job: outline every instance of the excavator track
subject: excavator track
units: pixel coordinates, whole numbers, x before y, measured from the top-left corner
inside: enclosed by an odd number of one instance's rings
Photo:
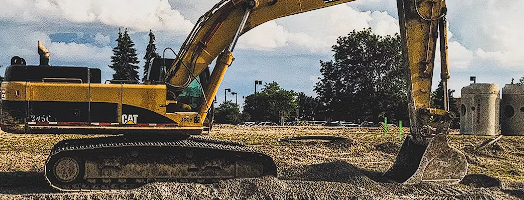
[[[277,170],[272,158],[249,147],[233,142],[207,139],[200,137],[191,137],[183,139],[159,139],[127,138],[123,136],[111,136],[111,137],[65,140],[56,144],[51,151],[46,164],[45,174],[48,181],[53,187],[63,191],[100,190],[115,189],[129,189],[138,187],[147,183],[168,181],[177,182],[188,182],[211,183],[224,179],[269,176],[276,176]]]

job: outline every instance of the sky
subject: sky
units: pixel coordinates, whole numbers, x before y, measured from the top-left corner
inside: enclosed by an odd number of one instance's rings
[[[148,41],[148,30],[155,32],[158,52],[162,55],[162,50],[168,47],[178,50],[200,15],[210,9],[218,0],[41,0],[0,0],[0,4],[5,8],[0,13],[0,55],[1,75],[9,64],[12,56],[19,56],[25,58],[28,64],[38,64],[37,41],[41,41],[51,51],[51,65],[83,66],[101,68],[103,80],[111,79],[114,72],[108,67],[119,29],[128,29],[137,50],[141,69],[144,64],[143,58]],[[238,103],[242,106],[242,97],[254,93],[254,80],[261,80],[265,83],[276,81],[282,88],[317,96],[313,89],[320,75],[320,61],[328,61],[332,59],[331,46],[335,44],[337,37],[346,35],[353,30],[360,30],[370,27],[375,34],[384,35],[391,35],[399,32],[395,0],[357,0],[357,1],[274,20],[261,25],[241,36],[234,53],[235,61],[227,71],[217,96],[218,103],[224,100],[224,88],[230,88],[238,94]],[[524,16],[524,1],[518,0],[447,0],[449,27],[449,62],[451,77],[449,84],[450,88],[455,90],[454,96],[459,98],[461,88],[470,84],[469,77],[476,76],[478,82],[499,84],[500,89],[514,78],[516,83],[524,74],[524,26],[520,24]],[[438,60],[435,65],[434,89],[439,78],[440,64]],[[228,93],[227,99],[234,101],[235,97]],[[170,53],[166,53],[166,57],[175,57]]]

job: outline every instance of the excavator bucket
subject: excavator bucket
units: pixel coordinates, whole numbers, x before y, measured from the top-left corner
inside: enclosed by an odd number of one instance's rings
[[[440,134],[431,139],[427,146],[417,144],[412,141],[411,136],[406,137],[397,156],[396,160],[392,167],[387,171],[385,172],[384,176],[392,180],[406,184],[415,184],[423,182],[434,182],[446,184],[454,184],[459,182],[466,175],[468,166],[466,158],[464,154],[458,150],[448,145],[446,135]]]

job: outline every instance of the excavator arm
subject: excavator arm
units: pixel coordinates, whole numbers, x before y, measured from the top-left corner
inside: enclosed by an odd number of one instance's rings
[[[448,110],[440,110],[430,108],[430,98],[436,48],[438,32],[446,34],[443,25],[439,31],[439,24],[444,21],[447,10],[444,0],[428,0],[424,1],[402,0],[397,0],[398,4],[399,22],[401,33],[404,59],[407,61],[405,69],[409,69],[406,80],[410,80],[408,86],[411,94],[409,102],[410,116],[410,122],[414,139],[419,143],[426,143],[425,137],[433,134],[436,130],[430,129],[440,126],[428,120],[433,116],[438,116],[449,115]],[[439,38],[443,42],[442,47],[444,48],[441,54],[444,58],[441,66],[443,83],[447,88],[447,79],[449,79],[449,73],[447,69],[447,38],[443,37]],[[449,122],[451,119],[444,119],[436,121],[436,123],[445,122]]]
[[[399,22],[408,87],[409,94],[410,134],[403,144],[394,164],[384,175],[397,182],[418,183],[422,181],[434,181],[450,183],[456,183],[465,176],[467,169],[467,163],[464,155],[459,151],[449,146],[446,139],[450,123],[453,117],[448,111],[448,105],[446,101],[444,110],[430,108],[430,98],[436,48],[439,34],[441,46],[441,76],[447,100],[447,82],[449,75],[447,64],[447,33],[445,17],[447,10],[444,0],[397,0]],[[200,105],[200,116],[204,119],[227,69],[234,59],[232,53],[240,35],[265,22],[278,18],[348,2],[353,0],[223,0],[200,18],[181,48],[174,64],[168,71],[165,81],[175,96],[177,92],[185,88],[217,57],[216,63],[207,86],[204,86],[204,99]]]
[[[201,119],[205,118],[225,72],[227,68],[233,60],[232,52],[240,35],[265,22],[278,18],[309,11],[352,1],[354,0],[338,0],[334,1],[322,0],[222,0],[206,13],[200,17],[193,29],[181,47],[173,65],[167,71],[164,82],[168,85],[169,93],[174,99],[184,89],[217,58],[217,62],[207,86],[204,86],[204,99],[200,107]]]
[[[408,82],[408,105],[410,120],[410,133],[403,143],[394,164],[384,175],[393,180],[406,183],[437,182],[453,184],[458,182],[466,175],[468,166],[465,155],[458,150],[448,145],[446,136],[449,132],[449,127],[454,116],[449,111],[447,82],[450,76],[448,67],[447,48],[447,36],[446,17],[447,9],[444,0],[397,0],[400,30],[402,42],[402,48],[407,72],[405,77]],[[436,44],[440,38],[441,72],[441,77],[444,93],[444,109],[430,108],[430,99],[436,49]]]
[[[180,49],[179,53],[173,66],[169,68],[165,80],[174,90],[180,91],[187,87],[195,77],[208,67],[215,58],[227,48],[231,46],[230,52],[234,47],[236,40],[240,35],[265,22],[278,18],[322,8],[352,1],[354,0],[337,0],[333,1],[323,0],[223,0],[218,3],[210,10],[200,17],[193,29]]]

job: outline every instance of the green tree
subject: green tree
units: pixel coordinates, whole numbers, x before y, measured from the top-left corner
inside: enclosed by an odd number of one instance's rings
[[[295,110],[299,113],[295,113],[295,117],[296,115],[299,120],[314,120],[319,108],[319,103],[318,99],[313,97],[309,96],[302,92],[301,92],[297,94],[296,99],[297,109]]]
[[[405,72],[402,66],[403,58],[401,52],[401,40],[399,35],[389,36],[381,36],[373,34],[371,29],[365,29],[361,31],[353,31],[346,36],[337,38],[337,44],[332,47],[334,54],[334,60],[325,62],[320,60],[321,68],[321,77],[319,82],[315,85],[315,90],[319,96],[320,101],[328,116],[335,120],[365,120],[378,121],[380,116],[387,116],[389,119],[396,120],[408,119],[407,102],[407,91],[406,82],[404,78]]]
[[[250,114],[244,111],[246,110],[242,111],[241,116],[241,122],[251,121],[249,120],[251,120],[251,116],[249,115]]]
[[[4,81],[4,77],[2,76],[0,76],[0,83]],[[0,65],[0,69],[1,68],[4,66]]]
[[[145,60],[144,71],[144,75],[142,79],[142,81],[145,81],[146,77],[147,79],[149,68],[150,62],[152,58],[160,58],[160,55],[155,51],[157,50],[156,47],[155,40],[155,36],[151,30],[150,29],[149,36],[149,41],[144,58]]]
[[[439,84],[435,91],[434,90],[431,94],[431,107],[437,108],[440,109],[444,109],[444,101],[443,86],[441,81],[439,81]],[[455,117],[452,122],[452,128],[456,128],[459,127],[459,123],[460,121],[459,116],[459,112],[458,107],[456,103],[456,99],[453,97],[453,93],[456,91],[448,88],[449,108],[450,111]]]
[[[114,54],[111,58],[112,63],[109,67],[116,71],[113,75],[113,80],[124,80],[139,81],[138,71],[138,67],[139,68],[137,64],[139,63],[134,45],[136,45],[132,41],[128,33],[127,28],[123,34],[120,30],[117,40],[117,46],[113,50]]]
[[[232,101],[228,101],[220,104],[218,108],[215,109],[215,119],[217,123],[226,124],[238,124],[242,122],[242,115],[240,112],[239,106],[237,104],[230,102]]]
[[[246,96],[244,104],[244,110],[251,118],[251,120],[258,121],[264,121],[279,122],[281,118],[282,114],[285,120],[289,119],[295,111],[297,107],[295,100],[295,92],[282,89],[275,81],[271,83],[267,83],[262,90],[262,91],[252,95]]]

